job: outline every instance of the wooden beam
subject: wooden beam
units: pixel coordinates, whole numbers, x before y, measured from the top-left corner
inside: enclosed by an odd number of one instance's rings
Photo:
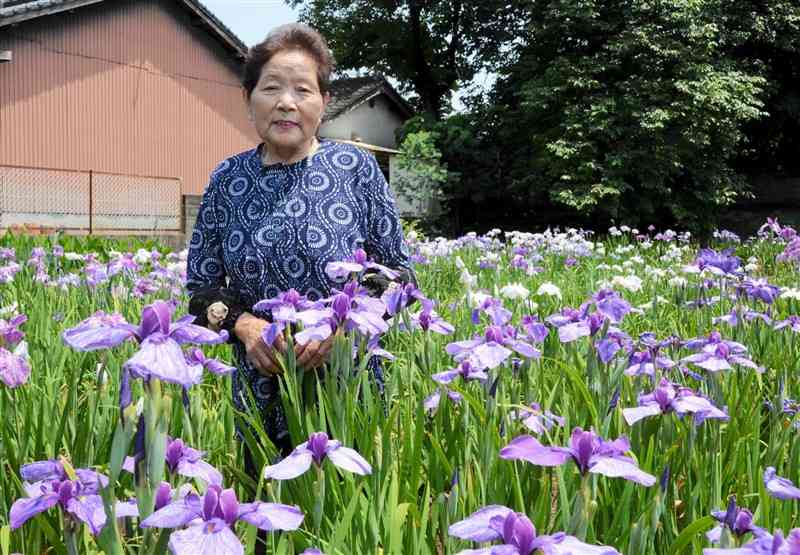
[[[57,5],[33,10],[8,17],[0,18],[0,27],[19,23],[27,20],[71,10],[105,1],[103,0],[77,0],[64,5]]]

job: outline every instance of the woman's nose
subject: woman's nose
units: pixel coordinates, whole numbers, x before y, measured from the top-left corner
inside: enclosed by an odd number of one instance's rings
[[[296,109],[295,98],[291,91],[287,89],[285,89],[279,94],[276,107],[279,109],[290,111],[291,110]]]

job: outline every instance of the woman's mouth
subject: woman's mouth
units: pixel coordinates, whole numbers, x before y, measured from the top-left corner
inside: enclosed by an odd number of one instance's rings
[[[286,120],[279,120],[273,123],[275,125],[282,129],[289,129],[293,128],[298,127],[298,124],[294,122]]]

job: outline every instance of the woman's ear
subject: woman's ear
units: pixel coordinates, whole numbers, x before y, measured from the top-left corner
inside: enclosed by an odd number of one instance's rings
[[[329,92],[325,92],[323,96],[323,115],[331,99],[331,96]]]

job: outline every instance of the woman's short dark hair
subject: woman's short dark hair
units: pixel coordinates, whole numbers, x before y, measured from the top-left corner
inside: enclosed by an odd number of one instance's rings
[[[333,57],[325,40],[318,32],[308,25],[300,23],[291,23],[279,26],[272,30],[262,42],[250,48],[243,70],[242,84],[249,98],[258,83],[264,65],[278,52],[286,50],[301,50],[310,55],[317,63],[317,79],[320,92],[324,94],[329,91],[330,75],[334,66]]]

